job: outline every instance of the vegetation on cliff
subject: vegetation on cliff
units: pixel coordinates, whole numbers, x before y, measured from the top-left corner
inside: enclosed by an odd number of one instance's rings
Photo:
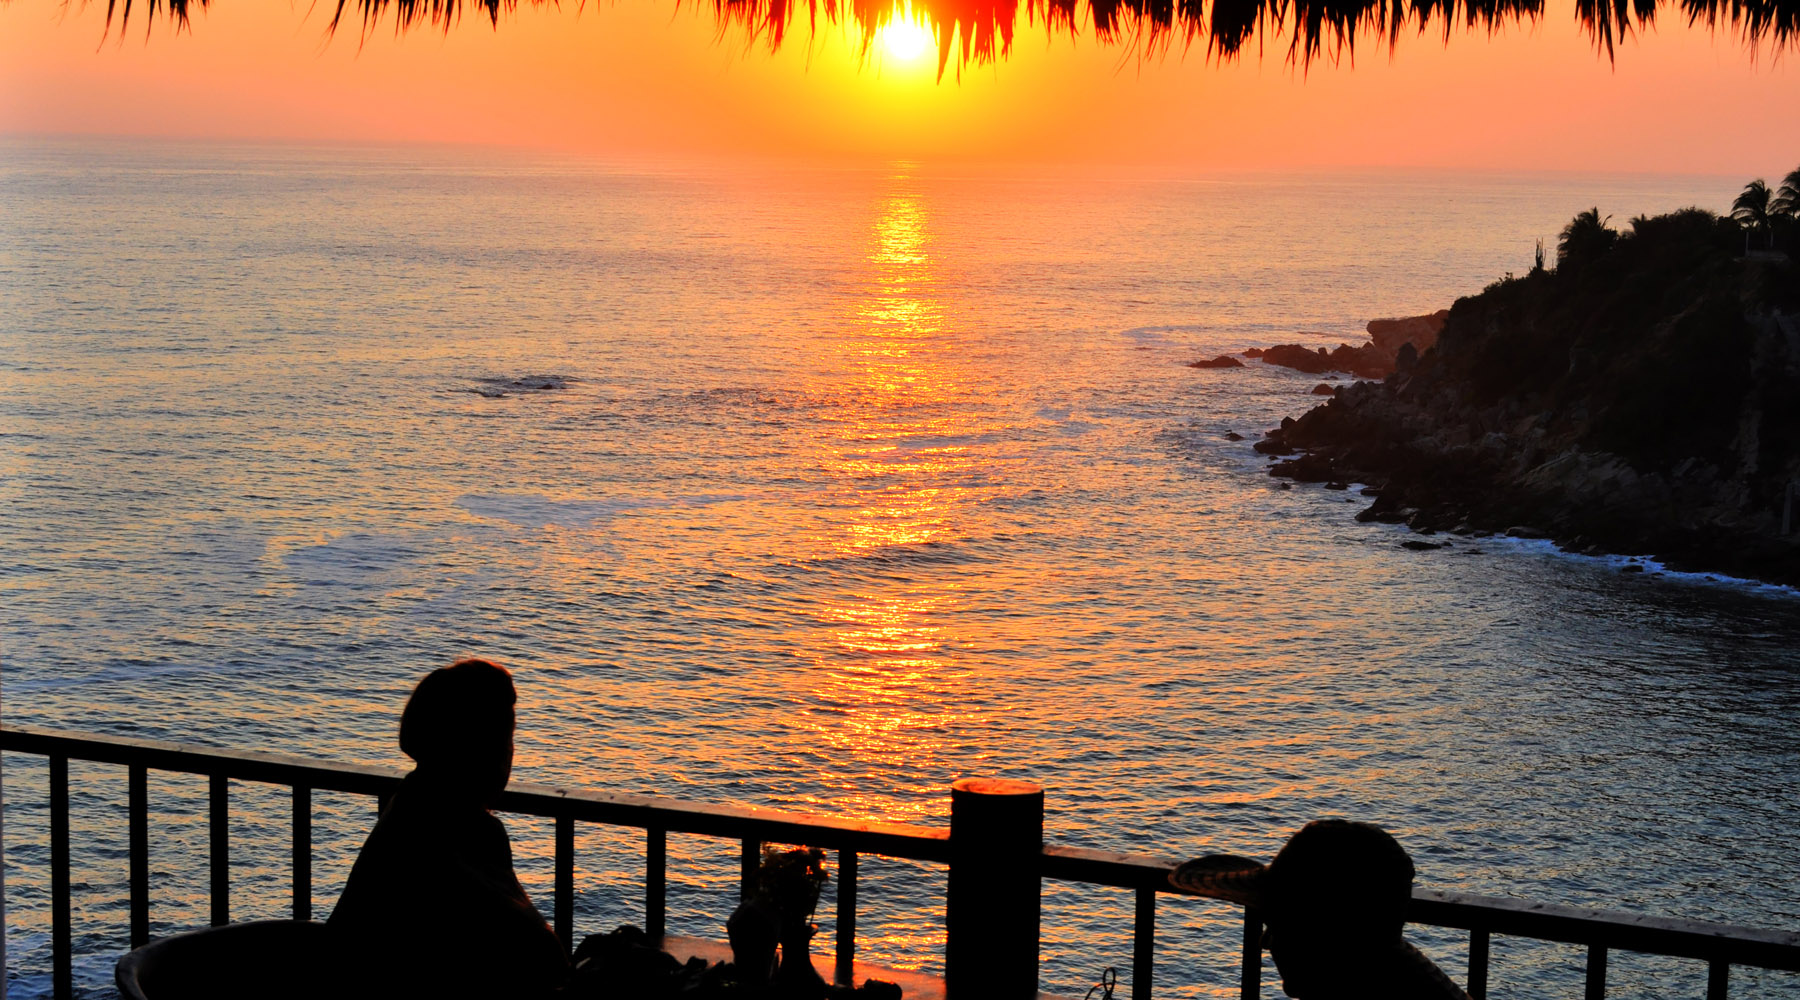
[[[1656,555],[1674,566],[1800,584],[1800,497],[1794,497],[1793,534],[1783,534],[1783,514],[1800,479],[1800,270],[1786,255],[1746,246],[1746,223],[1690,208],[1668,215],[1635,219],[1618,232],[1596,210],[1576,217],[1562,235],[1554,271],[1539,267],[1455,303],[1435,347],[1382,382],[1359,382],[1257,444],[1262,452],[1301,456],[1276,464],[1271,472],[1303,480],[1371,483],[1380,494],[1363,518],[1406,522],[1422,530],[1487,530],[1549,535],[1574,550]],[[1763,219],[1778,247],[1794,226]]]

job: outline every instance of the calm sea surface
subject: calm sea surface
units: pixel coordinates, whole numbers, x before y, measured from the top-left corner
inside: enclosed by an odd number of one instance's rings
[[[1617,218],[1689,205],[1724,208],[1745,178],[1370,174],[1155,181],[890,166],[863,171],[636,169],[484,152],[0,140],[0,603],[6,721],[397,765],[396,714],[420,674],[466,653],[510,663],[520,687],[520,779],[942,825],[956,776],[1013,775],[1045,785],[1053,841],[1182,857],[1222,849],[1266,857],[1304,820],[1336,814],[1381,822],[1413,852],[1423,885],[1778,927],[1800,927],[1800,598],[1787,591],[1645,573],[1512,541],[1412,553],[1395,527],[1354,523],[1361,496],[1271,481],[1250,440],[1310,405],[1317,378],[1277,369],[1193,370],[1185,362],[1258,344],[1356,342],[1369,318],[1431,311],[1531,263],[1533,242],[1592,204]],[[73,765],[78,986],[104,996],[127,935],[122,771]],[[45,766],[5,758],[8,973],[15,998],[49,992]],[[1046,883],[1044,985],[1078,996],[1110,963],[1129,976],[1131,900],[1126,892]],[[941,869],[869,858],[862,866],[863,955],[892,965],[941,968]],[[155,933],[206,923],[204,781],[161,775],[151,785]],[[1233,910],[1166,897],[1159,914],[1158,995],[1235,996]],[[234,786],[234,917],[279,916],[287,906],[286,792]],[[642,920],[639,835],[592,828],[579,835],[578,929]],[[716,937],[735,897],[736,843],[671,838],[671,929]],[[368,799],[317,795],[315,905],[327,913],[374,813]],[[1578,949],[1495,941],[1497,996],[1575,996],[1585,958]],[[1702,965],[1615,957],[1610,980],[1619,996],[1700,996]],[[548,906],[548,824],[508,817],[525,882]],[[1800,977],[1736,972],[1746,996],[1800,996]],[[1462,943],[1424,934],[1426,949],[1461,976]]]

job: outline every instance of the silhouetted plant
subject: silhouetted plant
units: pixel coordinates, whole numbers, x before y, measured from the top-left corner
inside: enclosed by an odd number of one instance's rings
[[[1776,192],[1770,207],[1771,214],[1783,215],[1793,218],[1800,215],[1800,167],[1786,175]]]
[[[1751,234],[1760,231],[1771,234],[1770,225],[1772,201],[1771,191],[1761,178],[1750,182],[1733,202],[1731,216],[1745,228],[1745,247],[1748,252]]]
[[[1611,250],[1618,238],[1618,233],[1608,226],[1610,215],[1602,219],[1596,207],[1578,214],[1561,232],[1557,247],[1558,271],[1574,272]]]
[[[1439,28],[1446,44],[1458,27],[1484,27],[1491,33],[1509,24],[1542,19],[1545,0],[1294,0],[1154,0],[912,0],[911,9],[929,23],[937,40],[940,76],[948,63],[987,62],[1008,54],[1020,15],[1057,33],[1090,30],[1101,41],[1140,45],[1156,53],[1172,43],[1205,44],[1207,53],[1225,59],[1285,41],[1288,60],[1306,65],[1319,55],[1353,55],[1359,35],[1394,45],[1408,32]],[[1753,53],[1766,42],[1778,51],[1800,43],[1800,0],[1576,0],[1575,17],[1610,61],[1618,39],[1652,24],[1660,8],[1675,8],[1686,21],[1739,34]],[[810,30],[824,21],[855,23],[865,53],[876,31],[904,10],[895,0],[709,0],[719,20],[778,46],[797,17],[805,16]],[[448,30],[466,12],[494,24],[523,4],[539,6],[559,0],[326,0],[332,30],[345,20],[360,21],[365,35],[389,15],[400,29],[428,24]],[[138,8],[185,26],[192,12],[207,7],[209,0],[137,0]],[[107,22],[129,23],[134,0],[107,0]]]

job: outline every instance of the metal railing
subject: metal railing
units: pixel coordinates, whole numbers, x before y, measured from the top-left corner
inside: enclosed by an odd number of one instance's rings
[[[330,763],[272,754],[8,726],[0,729],[0,750],[49,758],[53,990],[57,998],[72,996],[68,760],[122,765],[128,769],[130,942],[134,948],[149,941],[148,770],[207,775],[209,786],[210,921],[217,926],[230,922],[229,780],[263,783],[292,788],[292,916],[303,921],[312,917],[312,792],[316,789],[386,797],[397,791],[403,772],[388,768]],[[754,878],[762,843],[805,844],[838,851],[836,965],[839,981],[849,981],[855,955],[858,856],[867,854],[957,866],[956,819],[950,830],[514,782],[503,795],[497,810],[554,819],[554,930],[566,944],[573,937],[575,822],[644,829],[646,932],[660,938],[666,929],[666,837],[671,832],[740,840],[743,884]],[[1586,998],[1603,998],[1610,950],[1697,959],[1709,965],[1707,1000],[1725,1000],[1731,965],[1800,972],[1800,934],[1428,890],[1414,889],[1408,922],[1470,931],[1467,990],[1477,1000],[1487,996],[1490,936],[1504,935],[1587,946]],[[1043,878],[1130,889],[1135,892],[1131,1000],[1149,1000],[1152,992],[1157,895],[1166,892],[1174,861],[1046,844],[1036,856],[1016,859]],[[1260,997],[1262,922],[1254,911],[1245,911],[1241,979],[1244,1000]],[[972,941],[980,931],[958,931],[953,900],[949,900],[951,950],[959,934]],[[1030,904],[1030,935],[1036,940],[1036,898]],[[1036,954],[1032,954],[1028,982],[1036,983]]]

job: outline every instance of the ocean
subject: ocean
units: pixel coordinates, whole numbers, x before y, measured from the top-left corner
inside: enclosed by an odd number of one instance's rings
[[[1354,522],[1364,496],[1274,480],[1250,445],[1266,429],[1311,407],[1319,377],[1265,366],[1196,371],[1187,362],[1274,343],[1357,344],[1369,319],[1431,312],[1531,264],[1534,246],[1590,205],[1619,221],[1688,205],[1723,210],[1746,178],[1378,172],[1176,178],[904,163],[830,169],[778,164],[634,164],[513,151],[11,137],[0,140],[0,689],[6,722],[400,766],[397,713],[422,673],[468,654],[509,664],[520,688],[518,780],[943,825],[958,776],[1024,777],[1044,785],[1051,841],[1179,858],[1220,850],[1267,857],[1305,820],[1339,815],[1382,823],[1412,852],[1422,886],[1778,928],[1800,927],[1800,594],[1736,580],[1646,572],[1515,538],[1409,552],[1404,528]],[[77,990],[105,997],[127,931],[122,768],[72,765]],[[42,759],[4,757],[8,995],[48,996],[47,822]],[[859,958],[941,971],[943,871],[932,865],[864,859]],[[1045,883],[1043,988],[1079,997],[1109,964],[1130,976],[1130,893]],[[205,781],[151,776],[153,933],[206,923]],[[1235,996],[1238,925],[1231,907],[1165,897],[1159,912],[1158,996]],[[286,792],[235,785],[233,917],[283,916],[287,905]],[[634,831],[581,829],[576,928],[590,933],[641,920],[641,845]],[[670,930],[718,938],[735,897],[736,843],[670,837]],[[370,800],[315,793],[315,913],[327,914],[374,813]],[[1495,995],[1564,997],[1580,990],[1581,949],[1496,938]],[[1704,964],[1614,954],[1608,983],[1619,997],[1701,996]],[[547,910],[551,888],[549,823],[506,816],[525,886]],[[1800,977],[1735,969],[1732,986],[1750,996],[1800,996]],[[1420,944],[1460,979],[1466,943],[1424,932]]]

